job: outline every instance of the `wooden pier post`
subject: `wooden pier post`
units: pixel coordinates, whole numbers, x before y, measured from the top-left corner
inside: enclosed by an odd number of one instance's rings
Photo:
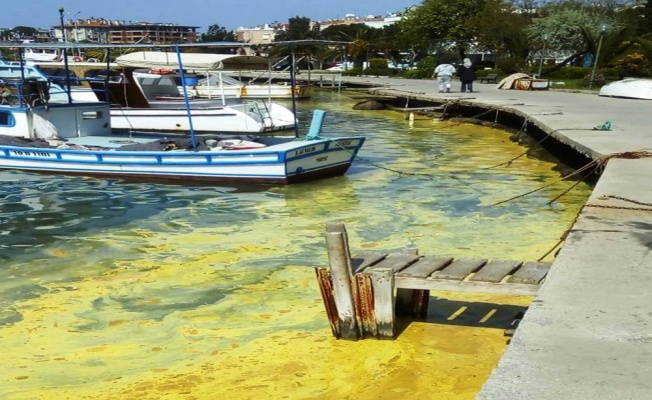
[[[395,306],[397,315],[403,317],[408,317],[420,319],[425,319],[427,315],[430,291],[429,290],[409,289],[402,288],[396,290],[396,304]],[[402,252],[403,254],[408,255],[418,256],[418,248],[405,248]]]
[[[357,313],[354,301],[356,297],[356,284],[353,280],[353,274],[346,230],[343,224],[329,224],[327,227],[326,237],[333,289],[335,296],[334,301],[337,309],[339,322],[339,329],[341,338],[351,340],[358,340],[359,338]]]
[[[390,268],[379,268],[373,270],[371,275],[373,290],[375,321],[377,332],[378,339],[394,339],[395,335],[395,312],[394,289],[394,271]]]

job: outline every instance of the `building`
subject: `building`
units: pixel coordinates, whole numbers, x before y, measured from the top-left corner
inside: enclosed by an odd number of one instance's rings
[[[343,19],[332,19],[317,22],[322,30],[330,26],[339,25],[363,24],[370,27],[378,29],[398,22],[402,19],[402,15],[397,13],[391,13],[385,16],[379,16],[369,15],[365,17],[358,17],[353,14],[346,14]]]
[[[363,18],[358,17],[353,14],[346,14],[343,19],[331,19],[324,21],[313,21],[311,27],[318,24],[321,30],[334,25],[363,24],[375,28],[381,28],[396,23],[401,20],[402,15],[398,13],[390,13],[385,16],[379,16],[369,15]],[[238,41],[244,42],[255,45],[268,44],[273,42],[278,32],[285,30],[289,27],[289,24],[274,23],[261,25],[253,28],[247,28],[241,27],[235,30]]]
[[[33,31],[30,27],[31,32],[27,33],[19,31],[9,28],[0,28],[0,41],[7,42],[13,42],[20,43],[25,41],[38,42],[48,42],[52,41],[51,36],[51,31],[48,29],[34,28]]]
[[[150,43],[161,44],[188,43],[198,42],[197,30],[200,27],[179,25],[168,23],[136,22],[120,20],[111,20],[90,18],[71,21],[67,21],[62,30],[61,26],[52,26],[54,39],[61,41],[111,44]]]
[[[272,25],[266,24],[252,28],[247,28],[241,27],[236,30],[236,36],[238,41],[256,45],[272,43],[277,33],[282,28],[277,24]]]

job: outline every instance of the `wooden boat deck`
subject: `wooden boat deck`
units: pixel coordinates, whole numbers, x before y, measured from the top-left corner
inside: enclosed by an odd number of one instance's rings
[[[110,136],[86,136],[84,137],[74,137],[66,139],[66,143],[81,146],[90,147],[119,148],[125,145],[154,142],[160,140],[159,138],[144,138],[132,137],[130,138],[126,136],[122,137]]]

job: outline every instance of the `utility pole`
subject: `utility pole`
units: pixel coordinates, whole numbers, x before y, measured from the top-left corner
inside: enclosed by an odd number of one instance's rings
[[[64,20],[64,7],[60,7],[58,10],[60,15],[60,25],[62,33],[62,41],[65,43],[67,41],[66,36]]]
[[[607,26],[603,23],[600,28],[600,34],[598,46],[594,62],[589,85],[589,90],[592,89],[593,84],[594,82],[596,69],[598,62],[600,52],[604,34],[606,30]]]
[[[542,66],[544,62],[544,58],[546,49],[546,45],[548,38],[548,34],[544,34],[543,40],[544,40],[543,44],[543,48],[541,54],[541,58],[538,73],[537,78],[540,79],[542,74]]]

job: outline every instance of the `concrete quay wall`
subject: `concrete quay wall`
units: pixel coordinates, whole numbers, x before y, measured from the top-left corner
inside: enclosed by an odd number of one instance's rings
[[[652,158],[610,158],[593,192],[570,232],[545,282],[526,314],[501,360],[477,396],[478,400],[575,399],[652,399],[652,266]],[[345,77],[346,82],[374,85],[372,92],[381,95],[393,95],[427,101],[456,101],[504,110],[527,118],[556,139],[593,159],[624,152],[652,152],[652,101],[609,98],[588,94],[553,91],[529,91],[499,90],[493,85],[475,83],[475,93],[460,93],[455,81],[452,93],[438,93],[436,82],[385,78]],[[612,122],[612,131],[601,131],[592,129],[608,120]]]

